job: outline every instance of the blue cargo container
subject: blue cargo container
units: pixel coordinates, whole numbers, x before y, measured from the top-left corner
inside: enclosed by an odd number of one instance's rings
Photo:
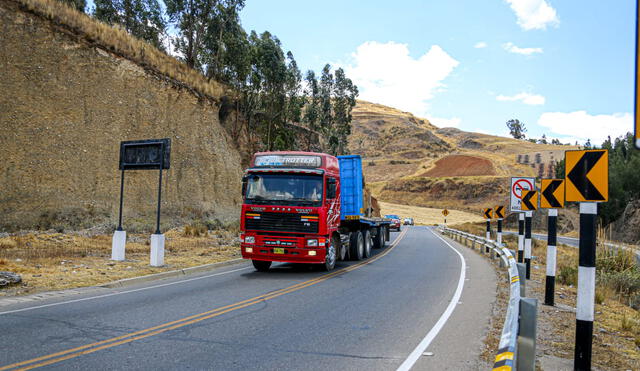
[[[347,155],[343,156],[337,156],[339,163],[340,174],[341,204],[341,220],[345,220],[349,216],[363,216],[363,185],[362,162],[360,155]]]

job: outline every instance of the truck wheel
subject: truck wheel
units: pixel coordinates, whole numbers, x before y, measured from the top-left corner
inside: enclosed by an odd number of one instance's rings
[[[374,239],[373,240],[373,246],[375,249],[379,249],[383,247],[384,247],[385,242],[384,231],[384,227],[381,226],[376,228],[376,235]]]
[[[371,254],[372,245],[373,243],[371,234],[369,230],[364,230],[363,233],[363,238],[364,242],[363,249],[363,258],[368,258],[372,255]]]
[[[323,270],[330,271],[334,269],[336,263],[337,257],[337,249],[340,248],[339,243],[340,240],[334,235],[326,249],[326,253],[325,262],[322,266]]]
[[[351,260],[358,260],[356,261],[362,260],[363,255],[364,243],[363,237],[361,231],[354,231],[356,232],[351,232],[350,236],[349,251],[349,256]]]
[[[257,271],[264,272],[268,271],[272,263],[271,261],[266,261],[252,260],[253,265]]]

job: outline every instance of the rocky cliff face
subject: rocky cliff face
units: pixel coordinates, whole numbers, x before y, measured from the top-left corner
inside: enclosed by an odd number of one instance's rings
[[[81,228],[98,223],[115,223],[118,209],[120,174],[118,170],[119,142],[125,140],[169,137],[172,141],[171,169],[165,172],[163,182],[163,219],[167,224],[194,217],[230,221],[236,219],[240,201],[241,157],[235,143],[219,122],[219,107],[215,100],[197,95],[173,81],[99,47],[84,38],[45,19],[22,10],[14,1],[0,0],[0,160],[0,231],[24,228],[49,228],[58,225]],[[129,171],[125,177],[125,224],[134,218],[153,224],[157,194],[158,171]]]

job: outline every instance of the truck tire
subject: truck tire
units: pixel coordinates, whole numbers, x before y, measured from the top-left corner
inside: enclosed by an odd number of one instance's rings
[[[363,254],[364,244],[364,240],[361,231],[355,231],[350,233],[349,254],[350,260],[355,260],[357,261],[362,260]]]
[[[367,230],[362,231],[364,243],[363,248],[363,258],[366,259],[370,257],[371,255],[371,251],[373,243],[372,238],[371,231]]]
[[[374,239],[373,240],[373,246],[375,249],[379,249],[384,247],[385,243],[384,231],[384,227],[381,226],[376,228],[376,235]]]
[[[338,255],[337,255],[340,248],[340,239],[337,235],[333,235],[331,239],[329,244],[326,249],[326,255],[325,262],[322,266],[322,270],[326,271],[330,271],[334,269]]]
[[[252,260],[253,265],[256,270],[261,272],[265,272],[268,271],[272,263],[271,261],[266,261]]]
[[[343,244],[339,235],[336,235],[332,236],[331,241],[334,242],[334,246],[338,246],[336,248],[336,252],[337,260],[342,261],[348,260],[347,259],[348,252],[347,249],[347,245]]]

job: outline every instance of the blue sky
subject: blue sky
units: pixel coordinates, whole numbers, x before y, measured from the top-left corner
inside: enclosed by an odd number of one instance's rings
[[[456,126],[465,130],[507,135],[505,121],[516,117],[526,123],[529,137],[559,138],[564,142],[589,140],[599,144],[608,135],[617,136],[633,129],[635,34],[635,0],[598,1],[522,0],[445,1],[427,0],[371,1],[324,0],[316,2],[293,0],[248,0],[241,17],[245,30],[270,31],[280,39],[285,50],[291,50],[302,69],[320,70],[325,63],[343,67],[361,90],[360,98],[395,107],[429,119],[438,126]]]

